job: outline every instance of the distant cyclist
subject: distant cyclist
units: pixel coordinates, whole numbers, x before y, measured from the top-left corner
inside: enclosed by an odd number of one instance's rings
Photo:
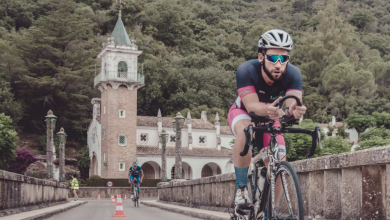
[[[245,143],[245,135],[244,130],[251,122],[251,118],[247,112],[253,112],[257,115],[262,116],[268,116],[275,121],[274,126],[280,126],[279,119],[279,108],[272,105],[286,94],[296,96],[302,101],[302,78],[301,71],[295,66],[288,63],[290,57],[289,53],[293,48],[293,42],[290,35],[285,31],[277,29],[273,29],[266,32],[261,36],[258,42],[258,59],[249,60],[243,63],[238,67],[236,75],[238,93],[238,97],[230,109],[228,115],[228,121],[231,129],[236,137],[233,149],[233,157],[237,184],[236,185],[237,190],[235,200],[236,208],[252,207],[251,201],[248,196],[247,181],[247,176],[248,170],[251,160],[251,154],[242,157],[238,154],[243,150]],[[288,107],[286,115],[293,115],[297,120],[305,114],[306,106],[297,106],[295,99],[289,99],[285,102]],[[280,149],[279,153],[281,160],[285,160],[286,151],[284,139],[282,135],[278,135],[277,139]],[[262,137],[263,141],[263,146],[258,147],[260,152],[264,146],[268,147],[270,140],[270,135],[265,133]],[[276,180],[275,199],[280,197],[282,190],[280,180]],[[263,162],[268,166],[268,158]]]
[[[133,195],[133,188],[134,178],[136,178],[138,183],[138,193],[139,191],[139,187],[142,182],[144,175],[144,174],[141,167],[139,166],[138,165],[136,161],[134,161],[129,169],[129,175],[128,173],[129,181],[129,182],[131,186],[131,191]]]

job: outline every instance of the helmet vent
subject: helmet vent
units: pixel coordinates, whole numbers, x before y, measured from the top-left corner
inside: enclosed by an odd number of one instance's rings
[[[273,33],[269,33],[274,39],[277,43],[277,40]]]
[[[287,35],[285,43],[287,43],[289,39],[289,35],[288,37]]]
[[[282,43],[283,41],[283,34],[279,34],[281,33],[278,34],[281,40]]]

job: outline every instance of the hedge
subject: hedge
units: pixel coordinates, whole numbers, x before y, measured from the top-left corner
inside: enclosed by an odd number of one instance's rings
[[[87,185],[89,186],[106,187],[108,181],[112,181],[113,183],[113,187],[130,187],[130,184],[128,183],[128,179],[103,179],[105,178],[97,179],[92,179],[88,178],[87,181]],[[158,185],[156,184],[163,181],[160,179],[143,179],[142,184],[141,182],[141,187],[155,187]]]

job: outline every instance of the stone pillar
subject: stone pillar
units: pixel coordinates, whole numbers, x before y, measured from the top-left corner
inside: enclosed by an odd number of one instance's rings
[[[362,169],[362,201],[364,201],[362,204],[362,219],[381,219],[385,216],[383,203],[382,196],[384,196],[382,192],[382,170],[379,164],[374,166],[363,166]]]
[[[158,119],[157,125],[158,127],[158,135],[159,133],[159,136],[162,131],[162,117],[160,109],[158,111],[158,117],[157,115]],[[158,143],[159,149],[163,148],[162,147],[162,144],[160,143]]]
[[[59,138],[59,181],[61,182],[65,181],[65,145],[67,136],[65,132],[64,133],[64,128],[61,128],[59,132],[57,134]]]
[[[182,146],[181,139],[182,141],[181,135],[182,137],[182,132],[181,130],[184,123],[185,118],[182,116],[180,112],[179,111],[176,115],[174,123],[176,134],[175,150],[176,154],[175,159],[175,179],[181,179],[183,178],[182,163]]]
[[[341,176],[341,170],[337,169],[338,170],[325,170],[324,173],[324,217],[327,219],[341,219],[341,194],[340,190]]]
[[[341,199],[342,217],[341,219],[346,220],[350,220],[355,219],[359,220],[361,218],[362,206],[362,175],[361,168],[359,167],[357,168],[346,168],[342,169],[341,195]]]
[[[188,146],[191,151],[192,149],[192,145],[193,147],[192,142],[193,144],[192,135],[192,127],[191,116],[190,111],[188,111],[187,116],[187,120],[188,136]]]
[[[162,153],[162,178],[165,182],[167,178],[167,171],[166,173],[167,168],[166,157],[166,144],[164,144]]]
[[[324,171],[318,171],[316,172],[310,172],[309,175],[309,213],[308,213],[310,217],[316,218],[316,216],[323,216],[324,198]]]
[[[216,131],[216,137],[217,149],[220,150],[221,150],[221,144],[220,129],[220,121],[219,116],[217,111],[215,119],[215,124],[214,124]]]
[[[47,167],[48,179],[53,178],[54,173],[53,160],[54,158],[55,160],[55,151],[53,137],[53,132],[55,128],[56,118],[57,118],[50,109],[47,114],[46,118],[47,134],[46,132],[47,137],[46,158]]]
[[[179,131],[176,136],[175,149],[176,154],[175,159],[175,179],[181,179],[182,177],[182,157],[181,140],[181,131]]]

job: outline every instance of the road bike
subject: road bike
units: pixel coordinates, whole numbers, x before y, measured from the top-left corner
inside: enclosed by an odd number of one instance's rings
[[[257,116],[252,111],[249,114],[255,126],[251,124],[244,130],[246,137],[246,141],[244,149],[239,155],[243,156],[247,155],[249,148],[252,152],[252,158],[248,176],[250,192],[253,206],[249,207],[236,209],[231,215],[231,220],[253,220],[257,219],[278,220],[286,219],[295,220],[304,220],[304,213],[303,202],[298,177],[292,165],[288,162],[279,157],[279,146],[276,136],[286,133],[300,133],[307,134],[312,136],[312,143],[310,151],[305,157],[309,158],[313,156],[318,142],[319,148],[322,149],[321,140],[321,132],[318,126],[313,130],[289,127],[286,126],[292,126],[300,122],[292,116],[283,115],[280,121],[282,126],[273,128],[274,122],[268,117]],[[262,137],[263,133],[268,133],[271,137],[269,146],[263,149],[255,157],[254,152],[254,145],[264,146]],[[278,101],[274,106],[281,109],[285,100],[291,98],[296,100],[298,106],[302,106],[298,97],[291,95],[287,95]],[[268,159],[268,167],[260,168],[258,162],[261,157],[266,160]],[[275,192],[276,185],[278,185],[279,193]],[[263,172],[263,176],[261,178],[261,172]],[[259,184],[259,182],[264,182],[264,184]]]
[[[138,186],[138,182],[137,178],[134,178],[133,186],[133,190],[132,201],[134,202],[134,206],[137,207],[139,207],[139,195]]]

